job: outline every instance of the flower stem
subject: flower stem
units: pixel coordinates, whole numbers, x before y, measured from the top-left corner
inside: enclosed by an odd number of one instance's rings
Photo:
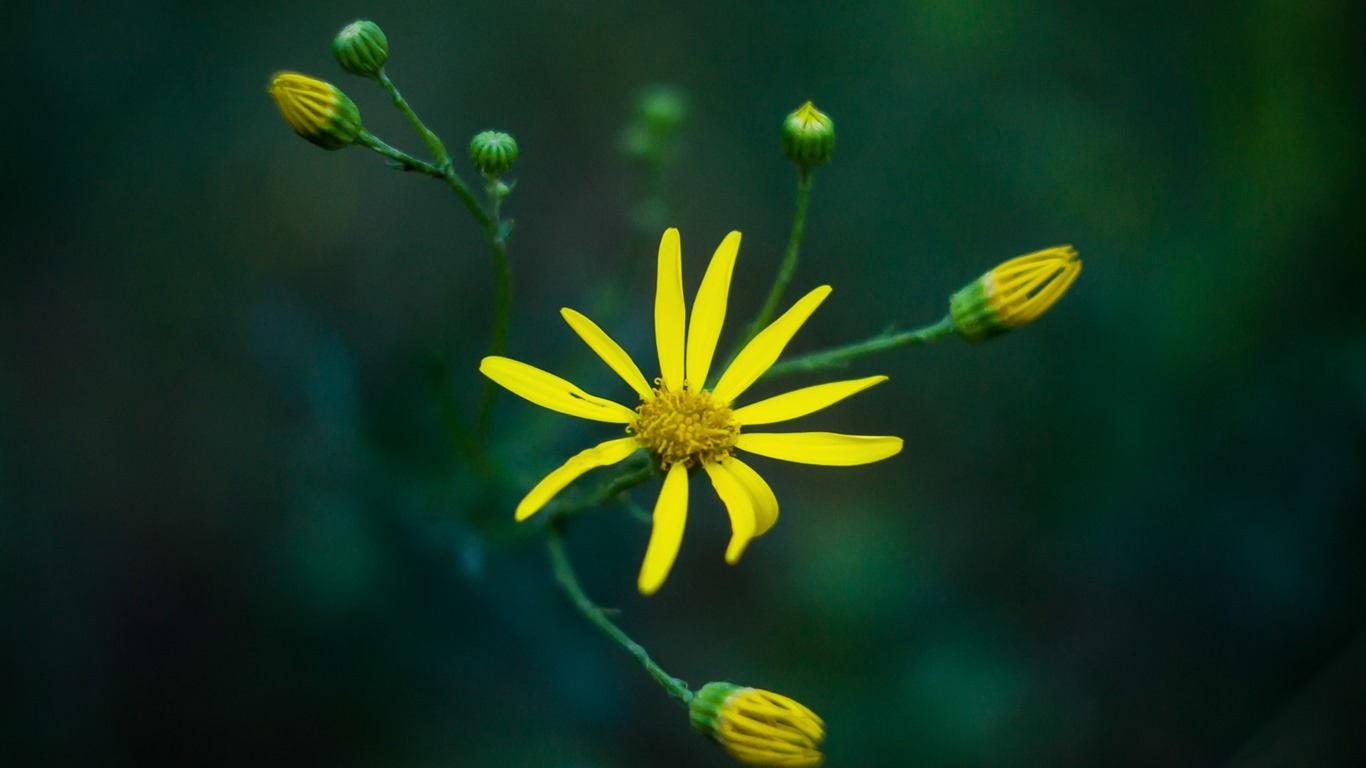
[[[766,379],[798,372],[808,372],[847,366],[853,359],[870,354],[909,345],[937,342],[956,333],[956,326],[951,316],[946,316],[938,322],[915,330],[896,332],[888,330],[866,340],[839,347],[807,354],[773,365],[760,379]]]
[[[691,703],[693,693],[684,682],[670,675],[652,659],[643,647],[632,639],[608,618],[604,610],[589,599],[580,586],[564,547],[558,526],[551,526],[547,534],[547,543],[556,579],[579,611],[592,623],[636,658],[649,673],[671,696],[686,707]]]
[[[484,217],[483,226],[495,261],[496,281],[495,309],[489,351],[489,355],[502,355],[506,350],[509,333],[511,309],[511,270],[506,248],[507,229],[502,222],[500,214],[502,197],[498,192],[498,178],[488,176],[486,184],[487,209],[490,213]],[[477,440],[483,441],[489,428],[495,403],[501,388],[490,379],[485,379],[475,434]],[[454,173],[448,169],[448,176],[454,177]]]
[[[358,143],[379,154],[390,159],[404,170],[424,173],[439,179],[444,179],[445,175],[442,170],[431,164],[413,157],[389,145],[369,132],[362,130],[357,139]]]
[[[795,272],[801,241],[803,237],[812,181],[811,168],[803,166],[799,170],[796,208],[787,249],[774,284],[760,312],[751,323],[735,347],[731,359],[751,341],[757,333],[767,326],[773,319],[786,288]],[[721,369],[728,369],[729,363]]]
[[[402,96],[382,68],[374,77],[375,81],[387,92],[398,109],[405,115],[426,144],[437,162],[437,167],[443,170],[448,170],[451,166],[450,156],[439,137],[425,126],[415,112]]]

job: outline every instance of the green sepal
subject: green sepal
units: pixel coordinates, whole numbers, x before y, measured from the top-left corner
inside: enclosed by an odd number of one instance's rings
[[[984,282],[980,277],[950,297],[950,314],[960,335],[972,342],[980,342],[1002,334],[1012,329],[1002,319],[986,293]]]

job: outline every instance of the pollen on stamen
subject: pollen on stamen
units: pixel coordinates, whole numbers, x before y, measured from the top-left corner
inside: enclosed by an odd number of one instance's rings
[[[707,391],[693,392],[686,389],[672,392],[661,385],[654,390],[655,397],[637,407],[638,418],[627,427],[641,445],[658,457],[662,470],[678,463],[691,468],[699,463],[718,462],[732,453],[740,428],[730,408],[716,399]]]

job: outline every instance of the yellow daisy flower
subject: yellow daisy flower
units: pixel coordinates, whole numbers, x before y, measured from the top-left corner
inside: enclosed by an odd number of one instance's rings
[[[888,436],[860,436],[821,432],[771,433],[747,431],[750,427],[786,421],[818,411],[888,378],[882,375],[807,387],[739,407],[732,405],[778,358],[795,333],[832,290],[828,285],[813,289],[749,342],[710,389],[706,387],[726,312],[727,296],[741,235],[732,231],[716,250],[696,295],[689,323],[684,303],[679,232],[672,228],[665,231],[659,248],[655,319],[656,343],[661,373],[652,387],[627,353],[590,319],[567,307],[560,311],[565,320],[596,354],[634,390],[641,402],[634,408],[592,395],[553,374],[506,357],[490,356],[481,360],[480,371],[498,384],[537,405],[581,418],[625,425],[628,436],[604,442],[579,453],[543,478],[516,507],[516,520],[526,520],[583,473],[595,468],[617,464],[644,447],[657,459],[666,476],[653,513],[653,528],[637,584],[641,594],[653,594],[663,583],[679,551],[686,519],[689,469],[701,466],[727,509],[733,532],[725,557],[728,563],[736,563],[750,539],[767,531],[778,518],[778,503],[771,489],[754,469],[734,455],[736,450],[804,464],[851,466],[879,461],[901,452],[902,439]]]

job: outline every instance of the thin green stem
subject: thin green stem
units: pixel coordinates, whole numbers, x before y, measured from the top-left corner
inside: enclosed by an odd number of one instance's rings
[[[601,485],[589,498],[570,503],[555,510],[555,520],[566,520],[586,510],[597,507],[615,498],[622,493],[650,479],[658,474],[658,467],[652,459],[647,458],[642,461],[638,460],[621,465],[617,472]]]
[[[505,354],[509,335],[512,299],[511,278],[511,267],[506,248],[507,229],[500,216],[502,196],[499,192],[499,181],[497,177],[487,177],[485,189],[489,214],[484,219],[485,235],[494,256],[496,279],[495,310],[489,352],[490,356]],[[495,403],[502,388],[486,378],[482,393],[475,438],[482,440],[486,435],[490,425]]]
[[[552,526],[547,535],[547,543],[556,580],[565,591],[575,606],[588,620],[629,652],[670,695],[686,707],[690,704],[693,694],[685,682],[670,675],[652,659],[644,648],[632,639],[606,616],[606,612],[587,597],[579,583],[565,549],[557,526]]]
[[[448,170],[451,166],[451,159],[444,145],[436,134],[425,126],[415,112],[402,96],[382,68],[373,78],[389,95],[396,106],[408,119],[419,134],[437,162],[437,166],[443,170]]]
[[[761,378],[765,380],[788,374],[844,367],[856,358],[874,353],[909,345],[936,342],[955,334],[956,326],[951,316],[946,316],[937,323],[914,330],[898,332],[888,331],[866,340],[839,347],[807,354],[772,366]]]
[[[438,179],[445,179],[446,175],[442,170],[431,164],[411,156],[389,145],[363,129],[357,139],[358,143],[379,154],[390,159],[404,170],[423,173]]]
[[[799,170],[796,208],[788,245],[775,282],[761,310],[748,327],[736,346],[731,358],[741,350],[773,319],[786,288],[795,272],[801,243],[803,236],[812,182],[811,168],[801,166]]]

